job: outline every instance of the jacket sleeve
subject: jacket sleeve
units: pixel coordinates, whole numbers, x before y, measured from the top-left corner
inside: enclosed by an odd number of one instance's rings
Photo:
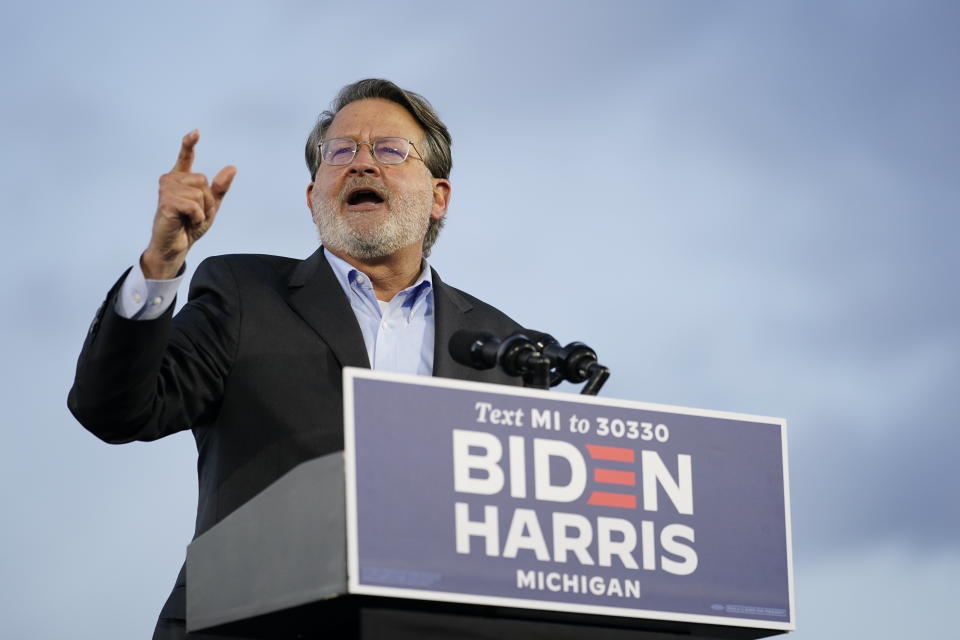
[[[201,424],[216,415],[228,372],[236,355],[240,328],[240,306],[237,286],[228,259],[214,258],[201,262],[190,286],[188,302],[175,318],[171,309],[155,320],[141,321],[124,319],[113,310],[122,279],[111,290],[92,323],[79,358],[74,383],[68,395],[68,407],[84,427],[106,442],[121,443],[137,440],[149,441]]]

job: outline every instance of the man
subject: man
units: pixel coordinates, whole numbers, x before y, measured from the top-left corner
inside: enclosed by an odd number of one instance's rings
[[[212,526],[299,463],[343,448],[341,368],[351,366],[515,384],[519,381],[496,371],[476,371],[455,363],[446,352],[450,336],[458,329],[485,330],[503,336],[520,327],[496,309],[443,283],[425,262],[450,202],[450,134],[424,98],[384,80],[364,80],[345,87],[311,133],[305,151],[312,178],[306,197],[324,246],[304,261],[261,255],[222,256],[203,261],[192,281],[187,305],[172,318],[173,297],[190,248],[210,228],[237,170],[226,166],[212,180],[192,171],[199,131],[186,134],[173,170],[162,177],[151,239],[138,264],[112,288],[96,316],[82,350],[69,400],[70,409],[85,427],[109,443],[155,439],[190,428],[197,442],[199,490],[196,536]],[[160,615],[154,638],[184,638],[185,579],[183,569]]]

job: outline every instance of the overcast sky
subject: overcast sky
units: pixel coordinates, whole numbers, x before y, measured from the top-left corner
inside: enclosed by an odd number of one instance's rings
[[[1,449],[0,606],[6,638],[147,638],[192,534],[196,498],[195,449],[187,432],[156,443],[108,447],[86,432],[66,411],[65,400],[84,333],[106,290],[147,244],[158,176],[171,167],[182,135],[196,126],[202,131],[195,168],[210,174],[231,163],[239,172],[214,227],[189,256],[191,270],[206,255],[249,251],[306,257],[318,244],[304,200],[303,142],[316,117],[342,85],[363,77],[385,77],[429,97],[454,134],[453,203],[431,262],[449,282],[497,305],[523,324],[591,344],[614,372],[603,396],[785,417],[789,424],[798,639],[944,637],[958,592],[960,510],[954,459],[960,450],[958,252],[960,186],[960,5],[953,2],[611,2],[357,3],[208,1],[201,3],[22,3],[0,10],[2,194],[5,200],[2,299],[4,443]]]

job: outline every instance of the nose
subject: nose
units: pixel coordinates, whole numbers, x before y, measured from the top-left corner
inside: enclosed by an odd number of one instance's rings
[[[380,176],[380,168],[373,155],[371,145],[364,143],[359,143],[357,151],[351,163],[348,167],[348,173],[352,175],[357,175]]]

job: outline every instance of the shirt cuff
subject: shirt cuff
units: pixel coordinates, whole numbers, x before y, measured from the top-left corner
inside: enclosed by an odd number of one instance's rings
[[[168,308],[172,305],[185,270],[185,265],[174,279],[166,280],[146,280],[138,261],[131,269],[124,280],[116,300],[115,310],[118,315],[127,319],[140,320],[153,320],[164,314]]]

